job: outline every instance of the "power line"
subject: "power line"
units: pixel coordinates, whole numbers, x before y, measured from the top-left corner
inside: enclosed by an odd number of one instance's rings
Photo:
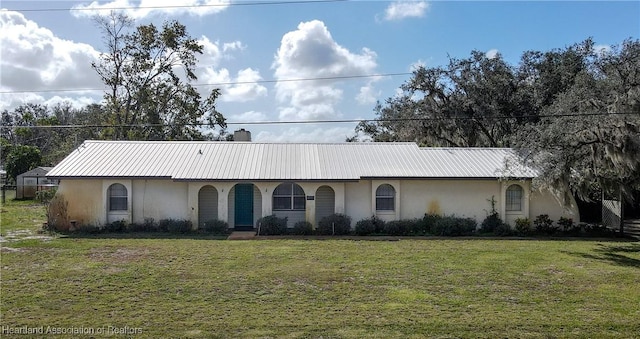
[[[327,77],[302,78],[282,79],[257,80],[253,81],[246,81],[224,82],[217,83],[191,84],[195,87],[210,86],[227,86],[247,84],[256,84],[286,82],[318,81],[329,80],[346,80],[353,79],[374,78],[383,77],[404,76],[414,74],[410,72],[400,72],[398,73],[384,73],[378,74],[356,75],[337,76]],[[1,94],[39,93],[66,92],[82,92],[103,91],[107,88],[85,88],[83,89],[57,89],[35,90],[0,91]]]
[[[242,122],[226,122],[226,125],[278,125],[301,124],[347,123],[389,122],[404,122],[427,121],[458,120],[504,120],[524,118],[548,118],[571,117],[587,117],[611,115],[640,115],[640,113],[614,112],[610,113],[606,112],[600,112],[598,113],[574,113],[556,114],[515,116],[477,117],[441,117],[419,118],[360,119],[346,119],[324,120],[288,121],[264,121]],[[206,123],[191,123],[187,124],[135,124],[113,125],[98,124],[88,125],[46,125],[24,126],[13,125],[3,126],[2,128],[14,129],[19,128],[36,129],[40,128],[45,129],[60,129],[83,128],[145,128],[168,127],[205,127],[210,125]]]
[[[254,1],[227,3],[206,4],[184,5],[167,5],[155,6],[133,7],[129,6],[97,8],[91,7],[73,8],[46,8],[24,9],[12,9],[13,11],[26,12],[49,12],[72,11],[89,11],[112,10],[127,10],[162,9],[198,8],[217,7],[255,6],[270,5],[308,4],[326,3],[347,2],[352,0],[294,0],[292,1]]]

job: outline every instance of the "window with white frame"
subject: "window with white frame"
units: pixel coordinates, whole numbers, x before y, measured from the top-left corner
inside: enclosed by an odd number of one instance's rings
[[[126,211],[128,208],[128,196],[126,187],[124,185],[116,183],[111,185],[108,189],[109,207],[108,206],[109,211]]]
[[[523,191],[522,186],[515,184],[508,186],[506,191],[506,195],[505,199],[506,203],[506,211],[522,211]]]
[[[305,194],[303,189],[298,185],[294,183],[283,183],[276,187],[273,193],[273,210],[305,210],[306,205]]]
[[[376,190],[376,211],[395,211],[395,190],[393,186],[388,184],[381,184]]]

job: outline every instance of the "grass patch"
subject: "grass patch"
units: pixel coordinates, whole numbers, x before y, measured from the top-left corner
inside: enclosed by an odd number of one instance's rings
[[[223,241],[190,237],[157,238],[149,237],[61,237],[46,241],[26,239],[2,243],[0,323],[7,328],[97,328],[141,329],[136,337],[247,337],[397,337],[485,338],[610,337],[636,337],[640,331],[640,243],[630,242],[530,240],[408,240],[392,241],[306,240]],[[28,217],[25,225],[6,225],[3,217],[1,229],[20,229],[31,225]],[[55,337],[78,337],[70,334]]]
[[[2,254],[2,323],[6,326],[100,327],[105,326],[142,328],[145,337],[254,337],[259,336],[322,337],[354,337],[371,336],[394,337],[426,336],[447,337],[634,337],[640,329],[640,288],[640,248],[637,243],[617,243],[584,241],[406,240],[393,242],[272,240],[264,241],[227,241],[183,239],[82,239],[61,238],[48,242],[27,241],[12,243],[13,250]]]

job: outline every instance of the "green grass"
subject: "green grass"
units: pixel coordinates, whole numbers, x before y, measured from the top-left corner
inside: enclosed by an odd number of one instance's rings
[[[1,262],[1,325],[6,327],[99,328],[118,327],[141,328],[143,337],[320,337],[328,338],[379,337],[497,338],[599,337],[632,338],[640,335],[640,245],[636,242],[517,240],[412,240],[390,241],[302,240],[229,241],[191,238],[86,238],[27,239],[3,243]]]

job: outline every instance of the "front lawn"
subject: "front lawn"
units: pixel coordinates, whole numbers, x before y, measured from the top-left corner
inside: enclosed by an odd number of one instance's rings
[[[94,332],[93,337],[123,337],[119,331],[134,337],[322,337],[326,338],[379,337],[501,338],[596,337],[634,338],[640,333],[640,243],[632,242],[530,240],[447,239],[384,241],[320,240],[268,240],[236,241],[201,239],[195,237],[151,238],[67,238],[14,240],[2,243],[1,270],[1,323],[3,331],[48,330],[68,333],[57,337],[78,337],[73,332]],[[19,228],[6,224],[2,218],[2,230]]]

